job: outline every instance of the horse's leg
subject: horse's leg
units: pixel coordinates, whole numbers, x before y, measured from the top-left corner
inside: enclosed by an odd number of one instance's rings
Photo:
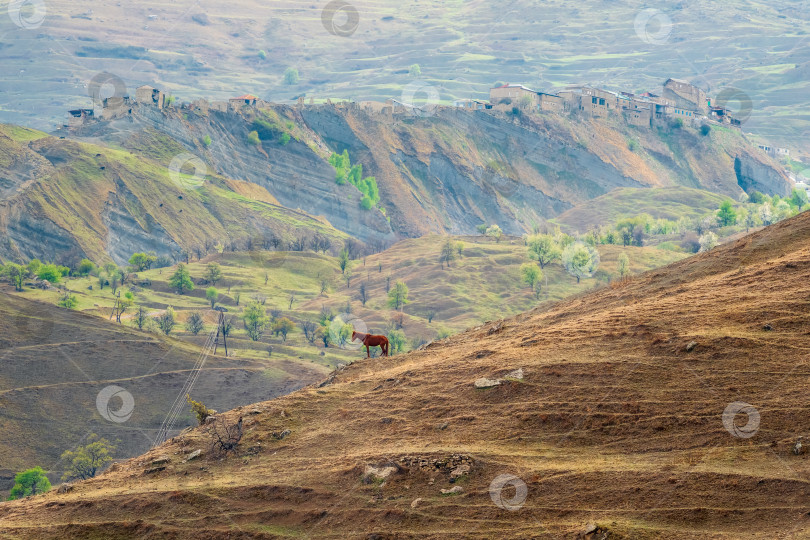
[[[370,352],[369,345],[366,345],[367,351],[367,358],[370,358]]]

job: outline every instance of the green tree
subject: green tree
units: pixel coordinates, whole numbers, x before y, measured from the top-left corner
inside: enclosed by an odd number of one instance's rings
[[[153,263],[157,260],[157,256],[153,253],[148,253],[139,252],[133,254],[128,261],[131,266],[140,272],[150,269]]]
[[[222,274],[220,265],[216,263],[211,263],[207,265],[205,276],[204,276],[206,280],[212,283],[212,285],[216,285],[217,281],[222,280]]]
[[[450,263],[455,259],[455,246],[452,240],[448,238],[444,243],[441,248],[439,260],[443,269],[445,262],[449,269],[451,265]]]
[[[77,274],[81,276],[86,276],[90,274],[96,270],[96,265],[90,260],[85,258],[81,260],[81,261],[77,267]]]
[[[205,326],[203,316],[198,312],[194,312],[189,316],[185,325],[186,330],[196,336],[203,330]]]
[[[409,75],[412,77],[420,77],[422,73],[420,65],[415,63],[409,66]]]
[[[15,474],[15,483],[11,490],[8,500],[13,500],[48,492],[51,488],[51,484],[42,468],[38,466],[19,473]]]
[[[248,137],[248,143],[255,146],[258,146],[261,142],[257,131],[253,131],[249,132]]]
[[[286,85],[294,85],[298,84],[300,79],[298,69],[290,67],[285,70],[284,75],[284,81]]]
[[[537,260],[540,265],[541,269],[561,256],[561,251],[559,246],[552,236],[547,234],[533,236],[529,240],[529,257]]]
[[[282,317],[275,320],[272,326],[273,333],[277,336],[281,334],[283,341],[286,342],[287,337],[288,333],[294,330],[295,325],[288,317]]]
[[[155,319],[158,327],[167,337],[176,325],[176,320],[174,311],[172,307],[168,306],[164,312],[159,316]]]
[[[71,294],[67,290],[62,297],[58,300],[57,304],[59,307],[63,307],[69,309],[74,309],[78,304],[78,300],[76,296]]]
[[[343,248],[339,253],[338,260],[338,264],[343,274],[346,270],[350,263],[350,257],[348,248]]]
[[[476,230],[482,235],[485,235],[488,227],[486,224],[480,224],[476,226]]]
[[[39,266],[36,272],[38,277],[42,280],[48,281],[55,284],[60,282],[60,278],[62,277],[62,273],[60,269],[56,265],[52,264],[44,264]]]
[[[211,135],[205,135],[202,141],[204,146],[209,148],[212,143],[212,140],[210,136]]]
[[[23,283],[27,273],[27,268],[23,266],[13,263],[9,263],[5,268],[4,272],[8,277],[10,281],[14,286],[16,291],[23,291]]]
[[[618,259],[618,273],[621,279],[629,274],[630,270],[630,263],[628,255],[626,253],[622,253]]]
[[[30,274],[35,275],[37,274],[39,269],[42,265],[42,262],[38,259],[33,259],[28,263],[27,267]]]
[[[61,461],[67,464],[67,468],[62,478],[63,481],[68,481],[76,479],[85,480],[94,477],[108,463],[112,461],[111,455],[116,450],[116,446],[112,444],[105,438],[100,438],[94,433],[88,437],[88,442],[85,446],[80,446],[74,451],[65,451],[61,456]]]
[[[720,205],[717,215],[718,224],[722,227],[723,226],[734,225],[736,222],[736,213],[732,205],[732,201],[726,198]]]
[[[206,289],[206,298],[211,305],[212,310],[214,308],[216,303],[219,298],[219,291],[214,287],[210,287]]]
[[[194,289],[194,285],[192,281],[188,270],[184,264],[180,263],[175,273],[169,278],[169,285],[181,295]]]
[[[393,308],[398,310],[402,308],[405,304],[409,303],[408,297],[409,291],[407,285],[403,282],[398,280],[391,289],[388,294],[388,305]]]
[[[279,141],[282,146],[283,146],[287,145],[290,141],[291,140],[291,136],[289,133],[285,132],[281,134]]]
[[[495,239],[498,244],[503,234],[501,228],[497,224],[493,224],[487,228],[485,233],[486,235]]]
[[[269,324],[270,320],[265,311],[259,302],[254,300],[246,305],[243,312],[242,317],[245,327],[249,337],[252,341],[258,341]]]
[[[580,242],[569,244],[562,252],[562,262],[568,273],[576,278],[579,284],[581,277],[589,277],[597,268],[599,264],[599,255],[595,248]]]
[[[406,344],[406,338],[405,333],[401,330],[391,330],[387,336],[389,340],[390,350],[390,354],[395,354],[398,352],[402,352]]]
[[[522,279],[529,287],[530,289],[534,290],[535,284],[539,282],[542,278],[542,270],[533,264],[528,263],[521,265],[520,269],[522,278]]]
[[[267,56],[267,53],[263,50],[259,50],[258,53],[259,58],[263,60],[266,60]]]
[[[132,319],[132,323],[140,330],[143,330],[145,326],[149,325],[149,318],[148,311],[143,306],[139,306]]]
[[[790,197],[789,202],[792,206],[794,206],[800,210],[808,204],[808,194],[804,189],[794,188]]]

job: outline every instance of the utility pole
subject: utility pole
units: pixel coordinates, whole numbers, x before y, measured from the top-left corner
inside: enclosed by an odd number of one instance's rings
[[[216,354],[217,348],[219,344],[220,333],[222,334],[222,338],[225,351],[225,356],[228,357],[227,341],[224,326],[225,322],[224,317],[225,308],[220,306],[213,308],[219,313],[217,325],[217,332],[216,337],[214,343],[214,354]]]

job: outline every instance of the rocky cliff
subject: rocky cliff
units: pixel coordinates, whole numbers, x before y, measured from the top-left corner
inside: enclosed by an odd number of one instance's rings
[[[0,167],[0,225],[6,234],[0,257],[39,257],[59,259],[61,255],[107,257],[120,261],[133,251],[149,249],[162,253],[240,240],[253,235],[310,236],[326,228],[334,236],[351,236],[379,248],[400,238],[437,233],[470,234],[481,224],[498,223],[507,234],[522,234],[545,220],[619,187],[689,186],[736,198],[744,189],[786,194],[792,186],[778,164],[748,142],[740,131],[715,125],[706,136],[690,126],[660,125],[653,128],[635,128],[613,119],[596,120],[575,114],[512,115],[441,107],[426,117],[373,113],[352,104],[250,107],[230,112],[134,106],[132,114],[112,121],[92,123],[76,131],[56,133],[65,140],[8,129],[0,142],[4,154]],[[380,205],[370,209],[361,208],[362,193],[350,183],[338,185],[329,155],[345,151],[379,185]]]

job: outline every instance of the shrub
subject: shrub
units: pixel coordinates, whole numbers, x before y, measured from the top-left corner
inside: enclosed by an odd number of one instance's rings
[[[293,85],[298,84],[300,79],[298,69],[290,67],[285,70],[284,75],[284,80],[285,84],[289,85]]]
[[[258,132],[254,130],[255,131],[251,131],[248,135],[248,143],[255,146],[258,146],[261,142],[259,138]]]
[[[290,142],[291,138],[290,134],[285,132],[281,134],[280,140],[280,144],[282,145],[286,145]]]
[[[711,131],[711,127],[707,124],[703,124],[702,126],[701,124],[700,132],[702,136],[708,136]]]
[[[189,393],[186,396],[187,403],[191,406],[191,410],[195,415],[199,425],[203,425],[208,417],[214,414],[215,411],[206,407],[203,403],[191,399]]]
[[[68,463],[68,467],[62,478],[63,481],[69,481],[75,479],[85,480],[93,477],[108,463],[112,461],[111,453],[115,452],[116,446],[112,444],[105,438],[100,438],[94,433],[88,437],[88,444],[79,447],[74,451],[65,451],[60,458],[63,462]]]
[[[38,466],[19,473],[15,474],[15,483],[11,490],[8,500],[14,500],[46,492],[50,490],[51,484],[42,468]]]
[[[204,146],[209,147],[212,143],[212,139],[211,139],[210,135],[205,135],[205,136],[202,141],[204,145]]]

